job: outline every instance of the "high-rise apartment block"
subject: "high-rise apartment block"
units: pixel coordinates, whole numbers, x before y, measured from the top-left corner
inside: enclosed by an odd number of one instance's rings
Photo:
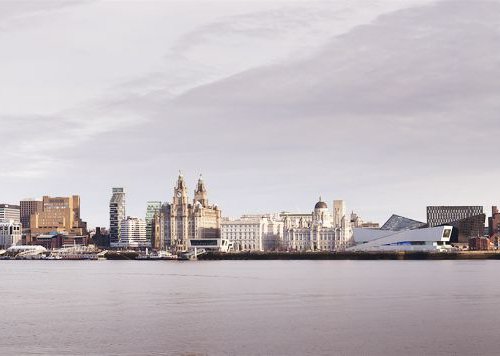
[[[118,244],[120,240],[120,222],[126,218],[126,212],[125,193],[124,188],[117,188],[112,188],[112,196],[110,200],[109,207],[110,231],[109,229],[110,239],[110,243],[112,247]]]
[[[150,247],[150,242],[146,238],[146,224],[145,220],[137,218],[132,217],[128,217],[120,222],[120,239],[117,247],[130,248],[137,248]]]
[[[4,221],[6,222],[11,221],[20,222],[20,208],[18,205],[6,204],[0,204],[0,221]]]
[[[451,238],[452,243],[465,245],[469,243],[469,239],[483,236],[485,228],[486,215],[483,212],[483,206],[427,206],[427,222],[429,227],[441,226],[448,225],[453,226],[453,230]]]
[[[44,196],[42,200],[42,210],[31,215],[30,220],[30,228],[32,236],[54,232],[77,236],[82,236],[87,234],[86,224],[80,217],[80,198],[77,194],[70,197],[54,197]]]
[[[430,227],[440,226],[452,222],[461,220],[475,216],[483,214],[483,206],[427,206],[427,222]]]

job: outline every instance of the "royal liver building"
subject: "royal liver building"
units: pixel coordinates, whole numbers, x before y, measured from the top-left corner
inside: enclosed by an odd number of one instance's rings
[[[284,242],[286,249],[294,251],[341,251],[352,245],[353,233],[349,218],[347,216],[346,211],[345,202],[341,200],[334,201],[333,215],[326,203],[320,199],[316,204],[311,215],[296,217],[292,215],[284,215]]]
[[[192,202],[189,201],[187,187],[182,174],[180,174],[174,189],[174,195],[171,203],[164,204],[159,215],[155,219],[157,223],[156,228],[155,247],[160,248],[167,248],[177,252],[182,251],[186,251],[191,247],[190,241],[196,239],[220,239],[221,210],[215,205],[209,205],[205,183],[200,175]]]

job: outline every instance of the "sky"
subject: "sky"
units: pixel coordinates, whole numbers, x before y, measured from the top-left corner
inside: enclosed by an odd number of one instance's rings
[[[0,173],[0,202],[13,203],[28,197],[81,195],[82,217],[92,226],[107,226],[111,187],[126,187],[128,216],[145,216],[146,200],[171,201],[179,170],[183,172],[192,197],[199,174],[203,174],[211,202],[220,206],[224,216],[284,211],[311,212],[320,195],[331,207],[333,199],[342,199],[366,221],[384,222],[393,213],[424,221],[426,205],[483,205],[488,213],[491,205],[500,204],[497,187],[500,174],[497,156],[500,125],[500,1],[466,0],[332,0],[214,1],[210,0],[154,1],[0,1],[0,127],[2,166]]]

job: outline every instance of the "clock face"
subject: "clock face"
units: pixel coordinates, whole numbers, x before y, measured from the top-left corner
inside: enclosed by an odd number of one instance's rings
[[[179,190],[177,193],[177,197],[179,197],[180,198],[182,194],[181,193]]]

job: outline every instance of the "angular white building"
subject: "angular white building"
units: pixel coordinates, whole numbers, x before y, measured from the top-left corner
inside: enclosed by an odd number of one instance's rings
[[[354,229],[354,240],[356,245],[348,249],[348,251],[373,252],[396,251],[411,251],[432,252],[447,251],[451,250],[450,239],[453,227],[451,226],[441,226],[437,227],[409,229],[397,231],[378,229],[368,229],[358,228]]]

